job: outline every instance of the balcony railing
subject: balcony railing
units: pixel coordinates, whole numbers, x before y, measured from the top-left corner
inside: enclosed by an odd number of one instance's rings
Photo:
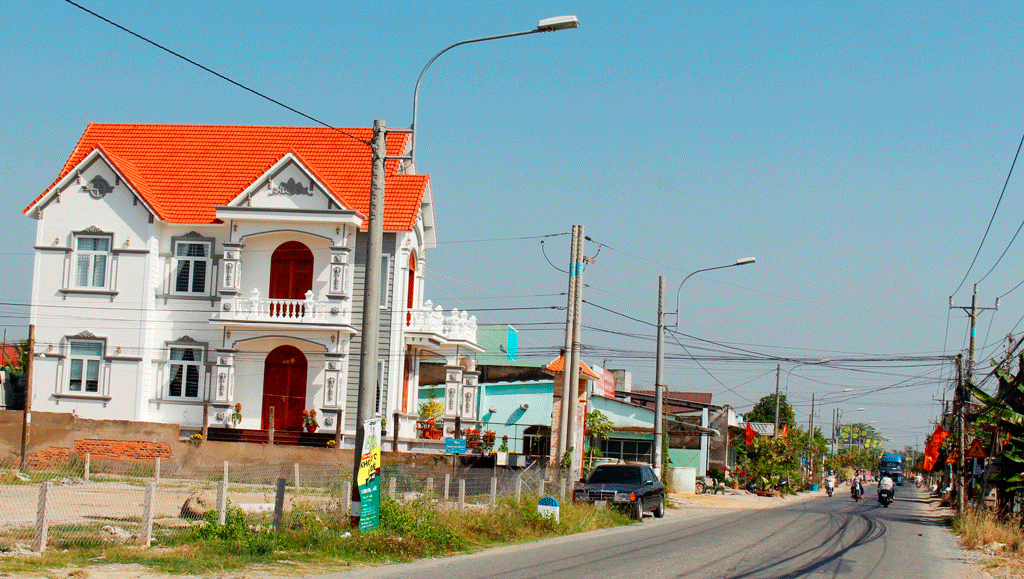
[[[408,320],[407,333],[431,333],[440,335],[450,340],[463,340],[476,344],[476,336],[477,324],[475,316],[469,316],[467,312],[452,308],[451,315],[445,316],[440,305],[434,306],[430,300],[425,300],[423,308],[412,310]]]
[[[325,301],[313,300],[313,291],[307,291],[304,299],[276,299],[262,298],[258,289],[254,288],[248,297],[236,297],[223,299],[220,315],[220,319],[229,320],[264,322],[307,323],[348,323],[351,314],[346,306],[332,305]]]

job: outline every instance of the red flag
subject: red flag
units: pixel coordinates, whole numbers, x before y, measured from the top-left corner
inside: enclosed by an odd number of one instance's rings
[[[932,471],[939,457],[940,449],[943,442],[950,434],[938,424],[935,430],[926,446],[923,467],[928,472]]]
[[[788,437],[788,424],[784,424],[782,428],[781,433],[783,437]]]
[[[747,445],[752,444],[756,433],[750,425],[749,419],[746,423],[745,436],[745,440]]]

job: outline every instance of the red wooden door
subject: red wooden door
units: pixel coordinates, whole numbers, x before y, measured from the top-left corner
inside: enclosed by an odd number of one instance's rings
[[[313,273],[313,255],[309,248],[300,242],[290,241],[279,246],[272,255],[269,294],[269,299],[304,299],[306,292],[312,289]]]
[[[274,349],[268,355],[265,362],[264,374],[262,414],[262,429],[268,429],[270,425],[269,410],[271,406],[275,407],[274,428],[282,430],[302,430],[302,411],[305,405],[308,362],[302,352],[293,346],[285,345]]]

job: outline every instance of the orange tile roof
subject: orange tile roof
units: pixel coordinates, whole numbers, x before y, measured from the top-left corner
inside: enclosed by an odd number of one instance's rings
[[[560,373],[564,372],[565,356],[563,355],[548,364],[545,368],[547,370],[554,373]],[[581,375],[590,377],[595,380],[599,380],[602,378],[593,371],[581,360],[579,363]]]
[[[162,220],[174,223],[212,223],[216,221],[215,207],[226,205],[284,156],[291,153],[315,175],[345,207],[369,215],[371,152],[367,145],[336,130],[324,127],[283,127],[187,125],[100,124],[90,123],[54,183],[59,182],[95,149],[99,149]],[[398,159],[386,161],[384,230],[407,231],[413,229],[430,175],[397,175]],[[387,152],[389,156],[402,155],[409,134],[395,133],[388,137]],[[372,139],[372,128],[346,128],[340,130],[366,142]],[[43,192],[24,212],[45,196]]]

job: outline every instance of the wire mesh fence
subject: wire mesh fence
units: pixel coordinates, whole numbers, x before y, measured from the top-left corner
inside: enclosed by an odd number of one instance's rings
[[[347,465],[294,463],[265,465],[225,462],[218,468],[200,467],[169,459],[146,461],[72,459],[67,461],[38,464],[19,471],[17,462],[0,463],[0,551],[35,551],[93,546],[109,543],[143,544],[186,540],[191,528],[204,518],[223,522],[229,509],[241,509],[249,525],[274,526],[276,517],[296,511],[348,513],[351,493],[351,467]],[[435,503],[441,508],[477,508],[493,504],[501,497],[531,495],[571,496],[571,481],[557,478],[557,473],[535,466],[528,468],[495,467],[483,468],[431,461],[418,465],[385,460],[381,473],[381,493],[401,502],[418,500]]]

